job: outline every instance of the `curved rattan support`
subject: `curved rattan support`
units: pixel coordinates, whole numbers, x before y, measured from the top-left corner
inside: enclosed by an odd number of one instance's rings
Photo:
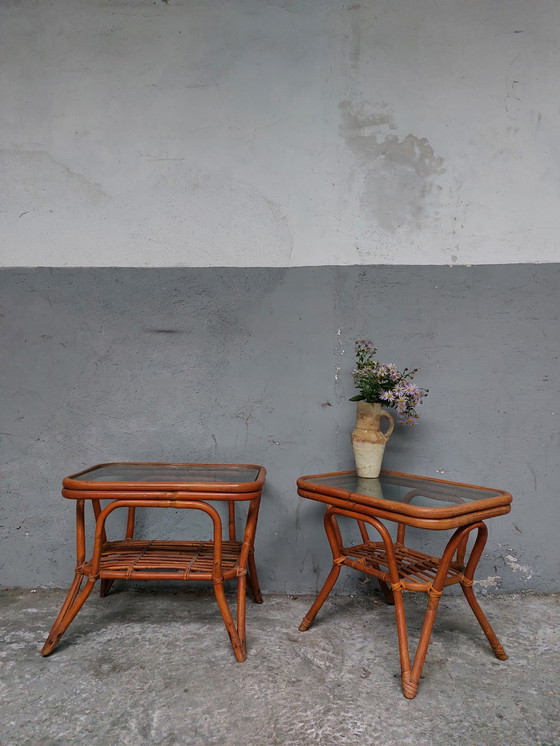
[[[126,527],[125,538],[130,540],[134,538],[135,520],[135,512],[137,510],[133,507],[128,507],[127,514],[127,523]],[[100,581],[100,597],[106,597],[110,591],[114,583],[114,578],[102,578]],[[95,513],[95,504],[100,502],[97,500],[93,501],[94,511]],[[96,518],[100,514],[99,508],[96,514]]]
[[[343,541],[337,518],[337,515],[345,516],[356,519],[360,528],[361,535],[369,538],[365,524],[369,524],[379,533],[386,548],[389,566],[388,578],[386,573],[382,573],[377,565],[376,577],[387,589],[392,602],[393,594],[387,585],[387,579],[393,584],[399,583],[399,578],[396,560],[393,550],[391,537],[385,526],[377,519],[337,507],[328,507],[324,516],[324,527],[331,549],[333,557],[333,565],[319,594],[299,626],[299,631],[306,631],[311,625],[339,577],[341,564],[346,564],[355,568],[368,570],[370,568],[362,568],[348,559],[343,552]]]
[[[85,541],[85,500],[76,500],[76,554],[77,564],[74,578],[63,604],[41,651],[43,656],[49,655],[55,648],[62,635],[78,612],[93,588],[94,583],[86,586],[80,595],[80,591],[84,576],[82,568],[84,563],[86,550]]]
[[[80,590],[84,577],[83,573],[77,571],[69,591],[57,618],[42,649],[41,654],[45,656],[49,655],[55,648],[62,636],[77,614],[89,596],[96,582],[96,578],[89,578],[80,593]]]
[[[497,657],[504,660],[508,657],[475,598],[472,586],[474,573],[486,542],[488,533],[487,526],[481,521],[473,524],[459,528],[454,533],[447,544],[440,561],[436,577],[432,584],[426,589],[428,593],[428,604],[409,679],[412,684],[418,684],[422,671],[437,612],[439,602],[454,555],[465,547],[469,534],[476,529],[477,535],[464,572],[460,579],[460,583],[467,600]],[[403,693],[409,698],[410,687],[403,686]]]
[[[428,602],[412,665],[410,668],[406,625],[403,602],[401,593],[395,594],[395,608],[397,619],[397,626],[401,656],[401,680],[404,697],[411,699],[415,697],[431,637],[440,600],[453,557],[457,550],[471,531],[477,528],[478,532],[477,542],[487,529],[483,523],[479,523],[457,529],[448,542],[439,563],[435,579],[430,583],[426,583],[424,590],[428,596]],[[472,566],[473,572],[480,556],[480,552],[475,558]],[[483,537],[483,546],[486,537]]]
[[[494,653],[499,660],[507,660],[508,656],[481,608],[475,596],[473,586],[475,570],[487,540],[488,530],[485,524],[481,522],[476,540],[470,554],[461,584],[462,590]]]
[[[379,532],[386,548],[388,546],[386,538],[388,538],[393,556],[394,557],[392,540],[388,532],[383,523],[372,517],[366,517],[358,514],[353,511],[344,512],[344,510],[337,509],[338,514],[354,518],[357,522],[361,536],[365,543],[370,541],[369,535],[366,524],[368,523]],[[390,584],[390,579],[386,577],[386,573],[382,572],[379,564],[372,560],[368,560],[368,566],[378,571],[374,574],[387,604],[394,605],[394,599],[393,590]],[[338,521],[335,522],[338,529]],[[398,565],[395,560],[395,567]],[[339,529],[337,535],[340,536]],[[364,571],[368,572],[367,567]]]
[[[385,600],[387,604],[392,605],[394,604],[394,598],[390,586],[378,575],[377,580]],[[370,539],[365,522],[361,519],[356,521],[357,523],[363,543],[368,543]],[[375,567],[379,570],[380,568],[379,564],[371,563]]]
[[[247,577],[249,585],[253,595],[254,602],[259,604],[263,602],[263,600],[259,584],[253,548],[251,548],[249,552]]]
[[[240,647],[239,654],[233,639],[232,644],[237,660],[241,662],[245,660],[246,654],[246,588],[248,579],[255,603],[262,603],[262,596],[260,591],[254,558],[253,539],[255,534],[260,504],[260,499],[250,501],[248,510],[242,546],[239,561],[240,572],[238,576],[237,611],[237,630]],[[230,539],[235,538],[235,515],[233,503],[230,502],[230,524],[229,533]]]

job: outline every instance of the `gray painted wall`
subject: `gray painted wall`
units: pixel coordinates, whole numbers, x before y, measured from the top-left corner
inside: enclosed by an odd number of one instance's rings
[[[416,381],[430,389],[418,427],[396,430],[386,450],[385,467],[504,488],[515,494],[513,513],[491,522],[489,543],[478,576],[490,590],[558,590],[559,449],[560,391],[558,370],[560,265],[465,268],[421,267],[332,267],[289,269],[35,269],[0,271],[2,369],[0,535],[0,579],[7,586],[63,586],[70,580],[74,562],[74,506],[59,495],[62,477],[89,465],[109,460],[263,463],[269,473],[258,533],[257,558],[265,591],[314,591],[330,563],[322,526],[322,507],[298,499],[294,481],[300,475],[353,467],[349,436],[353,422],[352,385],[353,339],[365,336],[375,339],[382,359],[421,368]],[[178,536],[189,530],[174,511],[154,511],[140,523],[154,537]],[[348,573],[338,590],[358,589],[358,575]],[[443,535],[414,537],[425,548]]]

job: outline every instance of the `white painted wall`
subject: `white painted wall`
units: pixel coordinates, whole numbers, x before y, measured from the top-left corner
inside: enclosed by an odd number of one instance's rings
[[[560,4],[551,0],[370,0],[167,0],[51,0],[0,3],[1,147],[0,266],[280,266],[346,264],[462,264],[560,261],[559,111],[560,89]]]

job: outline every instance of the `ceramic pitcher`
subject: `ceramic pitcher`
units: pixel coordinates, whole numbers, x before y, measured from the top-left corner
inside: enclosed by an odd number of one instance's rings
[[[359,401],[356,404],[356,415],[355,426],[351,436],[357,472],[358,477],[371,478],[377,478],[380,472],[385,446],[394,428],[394,418],[382,408],[382,404]],[[384,432],[381,427],[381,418],[386,418],[389,427]]]

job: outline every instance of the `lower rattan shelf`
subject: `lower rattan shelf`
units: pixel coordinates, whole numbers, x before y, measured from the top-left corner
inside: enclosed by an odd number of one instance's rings
[[[212,570],[214,558],[214,544],[210,541],[163,541],[131,540],[108,542],[103,546],[100,560],[99,577],[103,579],[117,578],[132,579],[153,579],[212,580]],[[222,578],[227,579],[236,577],[239,558],[242,546],[241,542],[225,541],[222,544],[222,558],[221,562]],[[91,562],[84,564],[83,572],[87,575],[91,575]]]
[[[425,584],[429,586],[435,579],[440,563],[440,558],[423,553],[400,544],[394,543],[393,548],[400,579],[415,584]],[[367,567],[380,568],[388,568],[387,553],[383,542],[369,542],[355,546],[342,548],[342,554],[351,558],[355,558]],[[452,562],[448,570],[444,586],[460,582],[463,577],[464,567],[461,563]]]

